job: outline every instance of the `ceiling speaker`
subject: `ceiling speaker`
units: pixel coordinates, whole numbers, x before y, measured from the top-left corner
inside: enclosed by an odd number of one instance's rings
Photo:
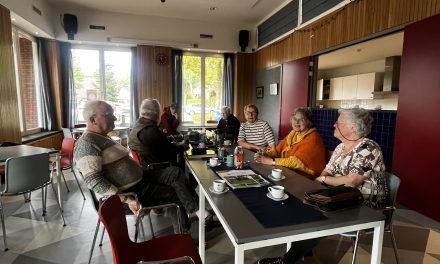
[[[77,17],[75,15],[71,14],[64,14],[63,17],[63,27],[68,36],[68,40],[73,40],[74,38],[74,34],[76,34],[78,29]]]

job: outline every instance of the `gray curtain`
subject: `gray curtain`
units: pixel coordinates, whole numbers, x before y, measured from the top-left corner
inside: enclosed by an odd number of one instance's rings
[[[182,84],[182,66],[183,52],[180,50],[172,50],[172,83],[172,101],[178,104],[178,113],[182,113],[183,100],[182,89],[183,89]]]
[[[42,127],[44,131],[53,131],[57,129],[54,104],[51,92],[49,85],[48,76],[48,71],[46,62],[45,45],[45,40],[42,38],[37,38],[38,54],[38,58],[39,72],[38,70],[40,90],[42,121]]]
[[[61,73],[62,89],[63,98],[62,96],[63,104],[63,127],[73,128],[77,121],[77,105],[75,91],[73,75],[73,71],[71,49],[71,44],[62,42],[61,41],[60,45]]]
[[[137,78],[137,71],[138,73],[137,64],[137,47],[132,47],[131,50],[131,78],[130,85],[131,101],[131,105],[130,126],[135,125],[136,121],[139,116],[138,93]]]
[[[234,69],[233,68],[234,55],[229,53],[225,53],[224,56],[224,78],[223,82],[222,99],[222,104],[226,106],[230,106],[231,112],[233,112],[233,82],[234,78],[233,73]]]

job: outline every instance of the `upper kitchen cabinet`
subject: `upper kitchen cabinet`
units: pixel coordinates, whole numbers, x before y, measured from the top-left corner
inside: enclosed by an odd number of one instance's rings
[[[357,99],[373,99],[373,92],[382,90],[383,77],[384,75],[385,74],[376,72],[377,73],[371,73],[361,74],[357,75]]]

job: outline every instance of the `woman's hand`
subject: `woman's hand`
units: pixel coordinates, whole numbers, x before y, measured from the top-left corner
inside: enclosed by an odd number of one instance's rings
[[[258,154],[257,152],[254,156],[254,160],[258,163],[267,164],[271,165],[273,160],[272,158]]]

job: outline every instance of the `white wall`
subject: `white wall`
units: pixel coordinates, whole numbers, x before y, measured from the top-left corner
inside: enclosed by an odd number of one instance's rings
[[[29,33],[34,34],[35,30],[34,28],[41,32],[41,36],[53,38],[55,36],[54,31],[54,22],[52,7],[44,0],[0,0],[0,4],[4,6],[14,13],[23,18],[35,27],[28,28],[26,27],[30,26],[24,23],[18,25],[22,28],[29,31]],[[41,16],[32,10],[32,5],[42,11],[42,15]]]
[[[67,36],[64,31],[59,22],[59,18],[60,14],[69,13],[76,15],[78,19],[78,34],[74,36],[76,41],[108,42],[108,38],[122,38],[181,43],[196,44],[200,50],[216,50],[232,52],[239,51],[238,38],[239,30],[252,28],[248,25],[234,25],[209,23],[197,21],[156,17],[105,12],[66,6],[54,6],[54,12],[55,38],[61,40],[67,40]],[[90,24],[97,25],[101,25],[106,27],[106,31],[92,30],[88,28]],[[214,39],[200,39],[199,34],[212,34]],[[248,47],[249,51],[253,47]],[[250,43],[254,43],[252,39]]]

